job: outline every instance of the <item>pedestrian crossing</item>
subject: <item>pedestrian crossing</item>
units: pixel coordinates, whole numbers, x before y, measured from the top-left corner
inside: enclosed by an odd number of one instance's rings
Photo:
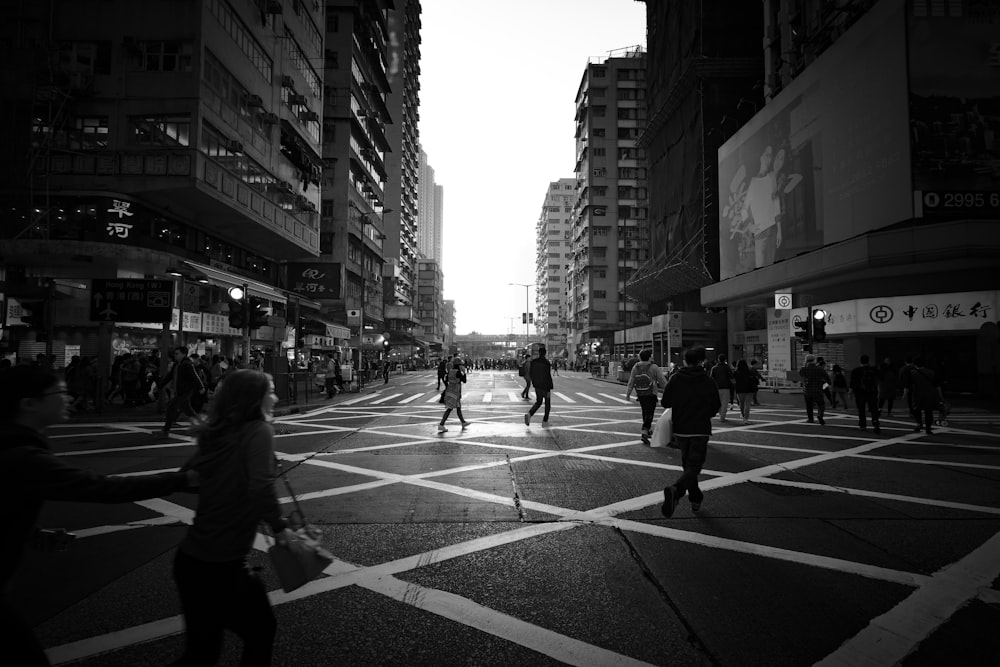
[[[415,388],[409,391],[405,388],[401,391],[379,391],[354,397],[335,403],[336,406],[403,406],[415,404],[431,404],[439,402],[441,394],[431,383],[431,389],[422,391]],[[634,401],[630,401],[618,396],[601,392],[560,392],[552,391],[551,396],[553,404],[578,405],[602,405],[607,406],[638,405]],[[486,390],[487,391],[462,391],[462,405],[480,404],[485,405],[530,404],[534,402],[536,395],[532,391],[529,399],[524,399],[519,392]]]

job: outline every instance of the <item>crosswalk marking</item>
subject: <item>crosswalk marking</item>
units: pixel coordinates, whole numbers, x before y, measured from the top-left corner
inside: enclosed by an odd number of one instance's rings
[[[577,392],[577,395],[582,397],[594,403],[601,403],[602,401],[591,396],[583,393]]]
[[[508,392],[508,400],[512,402],[516,402],[522,399],[520,395],[517,395],[513,392]]]
[[[607,394],[603,393],[599,393],[599,395],[609,399],[610,400],[625,404],[630,404],[631,402],[627,400]]]
[[[420,393],[414,394],[408,398],[404,399],[399,402],[402,404],[407,404],[419,398],[425,394],[422,392]]]
[[[398,397],[404,395],[401,393],[395,393],[397,394],[392,394],[371,402],[371,405],[381,404]]]
[[[485,392],[483,396],[482,402],[485,403],[492,403],[492,400],[493,396],[492,392]]]
[[[352,399],[338,403],[339,406],[350,406],[369,399],[372,397],[363,395]],[[375,394],[376,396],[379,394]]]
[[[424,402],[429,403],[434,403],[439,401],[440,399],[440,393],[436,393],[432,395]]]
[[[576,403],[576,401],[570,398],[566,395],[562,393],[558,392],[552,392],[554,396],[555,396],[566,402],[571,403]]]

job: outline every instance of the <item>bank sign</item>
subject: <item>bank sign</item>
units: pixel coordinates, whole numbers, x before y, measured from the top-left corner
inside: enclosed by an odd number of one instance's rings
[[[974,331],[980,329],[985,323],[997,321],[1000,302],[1000,291],[983,291],[870,298],[815,305],[813,310],[820,308],[827,312],[826,334],[831,337],[859,334],[888,334],[954,331]],[[807,311],[804,307],[791,310],[790,323],[805,317]]]

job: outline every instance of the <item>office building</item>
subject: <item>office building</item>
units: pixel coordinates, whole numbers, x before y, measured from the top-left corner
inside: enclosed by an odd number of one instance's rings
[[[421,258],[441,262],[443,258],[443,187],[438,186],[435,179],[435,173],[433,167],[429,164],[427,154],[421,149],[420,153],[419,174],[419,198],[418,249]]]
[[[567,314],[566,291],[566,279],[569,264],[572,259],[572,242],[570,238],[570,220],[576,197],[576,178],[564,178],[549,184],[536,227],[536,281],[535,330],[541,340],[545,342],[551,357],[568,355],[566,318]]]

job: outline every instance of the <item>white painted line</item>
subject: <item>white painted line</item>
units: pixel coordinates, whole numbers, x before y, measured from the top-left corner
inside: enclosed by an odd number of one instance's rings
[[[521,395],[517,394],[514,392],[508,392],[507,394],[509,402],[520,402],[524,400]]]
[[[575,403],[577,402],[564,394],[559,392],[552,392],[554,396],[555,396],[568,403]]]
[[[979,469],[992,470],[1000,470],[1000,466],[981,464],[975,464],[950,461],[946,459],[934,460],[907,458],[900,456],[887,456],[860,454],[853,457],[858,458],[893,462],[944,467],[955,467]]]
[[[436,393],[432,395],[424,402],[429,403],[435,403],[439,402],[440,398],[440,393]]]
[[[423,393],[414,394],[408,398],[404,399],[399,402],[401,404],[407,404],[419,398],[425,394]]]
[[[625,404],[631,404],[632,402],[619,397],[603,393],[598,394],[610,400]]]
[[[492,402],[493,397],[493,393],[489,391],[486,391],[483,396],[482,403],[487,404],[491,404]]]
[[[599,404],[603,402],[587,394],[576,392],[577,394],[578,395],[594,403],[598,403]]]
[[[367,400],[375,396],[378,396],[380,392],[377,392],[371,395],[363,395],[350,399],[346,401],[339,402],[335,407],[346,406],[350,406]]]
[[[376,405],[384,403],[403,395],[402,393],[394,393],[396,394],[391,394],[370,403],[370,405]]]

